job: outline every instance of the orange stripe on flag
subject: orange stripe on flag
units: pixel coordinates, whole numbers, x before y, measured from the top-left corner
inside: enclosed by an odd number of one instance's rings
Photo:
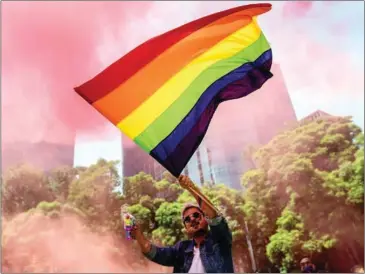
[[[97,109],[102,113],[115,125],[126,117],[153,94],[167,81],[177,73],[185,66],[202,54],[207,50],[234,32],[251,22],[251,15],[257,13],[254,8],[250,10],[245,10],[232,14],[217,21],[200,30],[193,33],[163,53],[153,61],[147,65],[115,90],[92,104]]]

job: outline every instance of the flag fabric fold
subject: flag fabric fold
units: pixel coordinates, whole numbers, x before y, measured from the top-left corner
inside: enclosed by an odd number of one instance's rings
[[[257,22],[257,16],[271,10],[271,4],[252,4],[238,7],[210,15],[194,21],[149,40],[125,55],[92,79],[75,89],[83,98],[176,177],[179,176],[201,142],[207,131],[210,122],[216,109],[221,102],[244,97],[258,89],[271,77],[272,52],[270,46]]]

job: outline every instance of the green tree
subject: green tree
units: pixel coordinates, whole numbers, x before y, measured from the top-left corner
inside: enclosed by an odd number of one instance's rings
[[[183,226],[181,218],[181,214],[182,206],[180,203],[172,203],[164,202],[159,207],[156,212],[156,219],[158,226],[152,233],[152,237],[155,242],[165,245],[171,245],[175,244],[179,240],[184,238],[183,230]]]
[[[149,231],[153,223],[151,210],[147,208],[140,204],[136,204],[136,205],[129,206],[127,209],[129,213],[130,213],[137,219],[139,224],[141,227],[142,231]]]
[[[87,170],[79,174],[78,179],[75,179],[70,185],[68,200],[69,203],[82,211],[87,217],[90,223],[99,226],[108,227],[109,229],[120,230],[121,228],[120,208],[122,203],[118,194],[115,189],[120,183],[119,175],[116,169],[118,162],[112,161],[99,160],[95,165],[91,165]]]
[[[300,215],[295,212],[293,206],[293,200],[283,211],[280,217],[278,218],[276,223],[277,227],[276,233],[270,237],[270,241],[266,248],[268,259],[278,267],[282,273],[288,273],[295,265],[298,258],[299,253],[300,255],[301,238],[303,235],[303,223]]]
[[[165,179],[162,180],[157,182],[154,185],[157,192],[156,195],[158,198],[162,198],[167,201],[169,202],[176,201],[176,200],[182,192],[183,191],[181,187],[178,184],[169,182]]]
[[[330,173],[326,173],[322,174],[326,179],[325,186],[329,191],[331,195],[345,198],[347,203],[357,205],[359,209],[363,214],[364,206],[364,149],[363,145],[364,141],[364,136],[361,132],[355,139],[354,144],[359,148],[354,155],[355,156],[353,161],[347,159],[343,161],[340,165],[338,169]]]
[[[68,196],[69,191],[69,187],[71,183],[76,177],[77,173],[78,175],[78,170],[74,168],[67,166],[62,166],[51,170],[48,176],[48,181],[49,187],[59,201],[66,201]]]
[[[289,215],[288,211],[282,210],[290,203],[290,194],[294,192],[298,196],[292,211],[301,216],[304,224],[303,232],[306,237],[303,241],[313,242],[308,235],[315,236],[317,240],[325,240],[336,244],[337,249],[344,250],[351,248],[358,255],[354,257],[361,257],[361,249],[358,244],[363,241],[363,213],[360,209],[363,203],[363,176],[362,172],[363,154],[362,135],[360,129],[352,123],[350,117],[338,118],[320,119],[297,127],[282,133],[277,136],[268,144],[257,151],[255,155],[255,162],[259,164],[259,169],[246,173],[243,179],[243,184],[248,187],[245,197],[245,211],[252,227],[257,223],[255,234],[259,237],[263,235],[266,240],[268,236],[274,235],[270,242],[267,251],[274,256],[273,247],[283,235],[291,235],[296,232],[280,230],[279,235],[277,229],[278,224],[275,220],[284,213]],[[293,254],[286,250],[280,265],[282,269],[288,268]],[[316,257],[322,261],[333,249],[321,252],[322,258]],[[307,243],[301,247],[302,254],[307,253],[304,247],[312,246]],[[350,257],[344,253],[352,264],[356,264],[356,259]],[[354,223],[358,225],[345,227],[343,223]],[[277,263],[277,259],[271,257],[271,261]],[[331,266],[338,267],[334,260]],[[255,246],[256,250],[261,247]]]
[[[274,234],[276,228],[275,223],[281,212],[280,205],[282,208],[283,204],[279,199],[280,197],[276,193],[276,187],[269,183],[265,170],[261,169],[257,169],[255,170],[251,170],[245,173],[241,180],[243,187],[246,189],[243,196],[244,200],[243,210],[249,231],[251,243],[252,243],[254,256],[257,268],[266,272],[270,271],[271,264],[266,255],[266,247],[269,242],[270,236]],[[280,207],[278,204],[279,201]]]
[[[45,174],[41,171],[29,165],[22,165],[10,169],[3,175],[2,194],[2,200],[3,212],[6,216],[26,211],[36,206],[40,201],[51,201],[55,198],[48,186]]]
[[[284,233],[277,233],[278,224],[276,220],[284,213],[289,215],[288,211],[283,211],[290,202],[290,194],[294,192],[298,196],[292,211],[301,216],[304,224],[304,236],[303,241],[309,241],[309,235],[315,235],[317,240],[335,241],[336,252],[350,248],[353,254],[351,258],[344,251],[342,255],[348,258],[345,272],[350,268],[350,264],[358,263],[358,258],[363,257],[363,224],[363,210],[361,210],[363,203],[363,176],[362,172],[363,150],[360,140],[362,137],[360,129],[352,123],[349,116],[316,120],[286,131],[278,135],[268,144],[258,150],[255,154],[255,159],[258,169],[247,172],[241,181],[247,189],[245,193],[245,215],[252,230],[255,254],[262,267],[265,263],[264,257],[257,254],[259,249],[262,256],[262,248],[268,244],[268,239],[277,241]],[[280,268],[284,269],[289,267],[290,258],[294,258],[288,250],[280,257],[289,259],[281,260]],[[312,254],[320,261],[324,261],[335,249],[328,249],[320,253],[322,257]],[[330,264],[335,268],[340,267],[334,259]],[[358,225],[349,225],[345,227],[344,223],[355,223]],[[304,256],[306,252],[302,246],[300,251]],[[274,234],[279,236],[271,238]],[[260,237],[264,242],[260,243]]]
[[[147,195],[151,197],[156,197],[157,191],[154,185],[155,181],[151,175],[142,172],[130,177],[125,177],[123,180],[123,203],[131,205],[139,203],[141,197]]]
[[[279,268],[282,273],[287,273],[295,268],[302,255],[307,253],[311,258],[316,253],[318,254],[322,252],[326,249],[332,248],[336,243],[335,239],[331,239],[329,235],[324,235],[321,237],[317,237],[314,232],[306,233],[304,225],[303,218],[295,210],[295,200],[296,194],[292,193],[288,204],[282,212],[281,216],[276,221],[277,228],[276,233],[270,237],[270,241],[266,248],[268,259]]]

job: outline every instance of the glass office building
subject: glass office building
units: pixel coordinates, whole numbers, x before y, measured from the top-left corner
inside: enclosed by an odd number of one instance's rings
[[[153,176],[156,180],[160,180],[163,175],[163,171],[167,171],[156,161],[147,153],[135,144],[128,140],[127,141],[127,137],[123,136],[122,139],[123,156],[122,158],[123,176],[127,177],[136,175],[140,172],[144,172]]]

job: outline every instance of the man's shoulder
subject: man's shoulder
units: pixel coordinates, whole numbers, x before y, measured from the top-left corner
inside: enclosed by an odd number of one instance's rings
[[[193,241],[191,240],[182,240],[178,242],[175,246],[178,250],[184,251],[188,249],[193,245]]]
[[[187,246],[191,245],[193,241],[191,240],[183,240],[179,241],[176,245],[179,246]]]

